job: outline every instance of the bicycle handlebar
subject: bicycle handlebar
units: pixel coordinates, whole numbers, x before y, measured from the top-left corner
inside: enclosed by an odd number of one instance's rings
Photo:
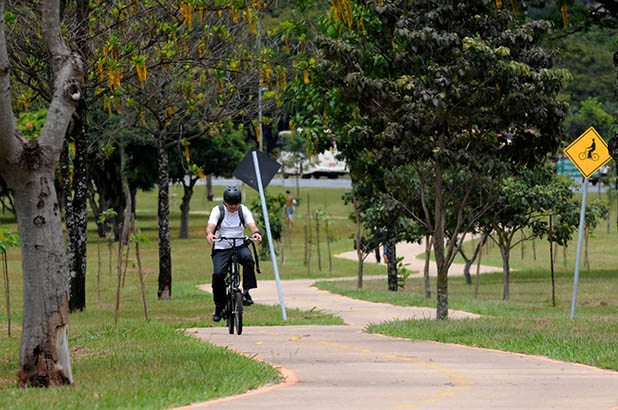
[[[252,237],[244,236],[242,237],[222,237],[213,239],[213,242],[220,242],[224,240],[229,240],[233,241],[233,247],[236,248],[236,240],[243,240],[243,244],[247,244],[247,241],[252,242],[254,257],[255,255],[255,262],[256,272],[261,273],[259,265],[259,260],[257,256],[257,250],[256,252],[255,242],[258,240]]]
[[[214,238],[213,241],[214,242],[229,241],[233,241],[235,246],[237,241],[243,240],[243,244],[246,241],[250,241],[254,242],[258,240],[254,238],[248,236],[244,236],[242,237],[224,237]]]

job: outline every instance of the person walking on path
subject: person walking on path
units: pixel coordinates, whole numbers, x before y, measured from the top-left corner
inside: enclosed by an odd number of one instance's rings
[[[286,190],[286,194],[288,195],[285,201],[285,207],[288,220],[290,226],[293,226],[293,214],[295,210],[295,206],[297,203],[296,199],[293,196],[289,190]]]

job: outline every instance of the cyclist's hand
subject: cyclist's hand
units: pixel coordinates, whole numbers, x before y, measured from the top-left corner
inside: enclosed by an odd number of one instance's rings
[[[210,245],[212,245],[214,240],[218,238],[213,234],[215,233],[208,233],[207,236],[207,240]]]
[[[252,235],[252,237],[253,239],[259,242],[261,242],[262,241],[262,237],[260,233],[258,232],[257,232]]]

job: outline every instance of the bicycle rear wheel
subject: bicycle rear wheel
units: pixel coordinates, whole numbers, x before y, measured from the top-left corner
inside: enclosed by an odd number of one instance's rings
[[[234,299],[235,306],[234,313],[234,318],[236,329],[237,334],[240,335],[242,334],[243,326],[242,318],[243,314],[243,310],[242,295],[240,291],[236,291]]]
[[[233,311],[234,313],[234,292],[232,292],[228,294],[228,296],[226,306],[227,313],[226,317],[229,334],[233,334],[234,332],[234,321],[235,323]]]

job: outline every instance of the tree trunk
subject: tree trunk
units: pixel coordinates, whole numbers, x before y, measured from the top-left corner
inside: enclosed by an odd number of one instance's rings
[[[553,241],[553,215],[551,215],[549,219],[549,231],[550,257],[551,276],[552,292],[552,306],[554,307],[556,306],[555,291],[555,281],[554,264]]]
[[[388,256],[387,263],[388,291],[397,291],[398,289],[397,263],[396,244],[397,244],[396,235],[391,231],[389,231],[387,241],[387,250]]]
[[[145,289],[144,275],[141,262],[141,258],[139,250],[139,239],[136,239],[135,244],[135,249],[138,268],[141,290],[142,299],[146,321],[150,320],[149,319]],[[136,214],[132,213],[131,218],[131,232],[135,235],[137,235],[137,232],[135,224],[135,215]]]
[[[328,257],[329,263],[329,273],[333,272],[332,271],[332,258],[331,245],[331,241],[329,229],[329,221],[327,218],[325,221],[325,234],[327,242]]]
[[[435,171],[435,194],[434,217],[433,246],[437,269],[437,304],[436,317],[439,321],[448,319],[448,262],[444,254],[445,248],[444,240],[445,228],[445,220],[443,202],[443,179],[441,166],[436,166]]]
[[[121,167],[120,172],[123,177],[122,180],[123,190],[127,199],[124,221],[123,220],[121,235],[118,242],[118,252],[117,275],[117,286],[114,319],[115,323],[117,323],[120,303],[120,293],[122,274],[122,263],[123,247],[125,243],[128,243],[131,219],[131,197],[128,184],[126,177],[125,156],[124,147],[120,144]]]
[[[159,267],[158,290],[158,298],[161,300],[169,300],[171,297],[172,281],[172,272],[171,249],[169,226],[169,169],[168,156],[163,135],[160,135],[158,139],[158,213],[159,239]]]
[[[431,290],[429,272],[431,254],[432,242],[430,235],[425,235],[425,259],[424,268],[423,275],[424,273],[424,278],[425,298],[427,299],[431,298]]]
[[[536,253],[535,238],[532,238],[532,245],[533,255],[533,259],[536,261],[537,258]]]
[[[465,262],[464,268],[464,272],[463,272],[466,280],[466,284],[470,285],[472,282],[471,274],[470,273],[470,269],[472,265],[477,257],[479,248],[478,244],[475,248],[473,256],[470,258],[467,257],[463,249],[463,247],[460,247],[458,251],[463,258]]]
[[[22,264],[24,287],[24,301],[22,321],[23,334],[20,355],[20,370],[18,376],[20,387],[29,386],[42,387],[72,384],[73,380],[70,362],[68,342],[68,278],[60,216],[54,185],[55,170],[46,169],[38,172],[30,178],[20,180],[21,187],[15,190],[15,199],[19,229],[22,245]]]
[[[355,234],[355,238],[357,258],[358,262],[357,281],[357,288],[362,290],[363,282],[363,263],[364,259],[362,254],[361,245],[361,229],[360,210],[359,212],[356,196],[354,193],[354,189],[353,187],[352,192],[353,205],[354,209],[356,226]]]
[[[70,280],[69,312],[83,311],[86,306],[86,289],[87,249],[87,227],[88,217],[87,206],[89,185],[88,180],[88,142],[86,118],[87,112],[85,103],[81,100],[74,117],[73,134],[75,145],[75,157],[73,161],[73,181],[72,188],[64,197],[73,195],[71,209],[67,208],[67,213],[71,212],[72,223],[67,225],[67,235],[71,258],[69,258]]]
[[[510,266],[509,262],[510,252],[510,242],[505,243],[501,241],[499,245],[502,258],[503,262],[503,300],[508,301],[510,297]]]
[[[182,201],[180,207],[181,212],[181,216],[179,238],[182,239],[189,239],[189,222],[190,202],[192,197],[194,193],[194,186],[199,178],[190,177],[190,181],[188,185],[183,181],[183,196]]]
[[[119,164],[111,159],[105,161],[101,166],[93,167],[92,180],[94,184],[94,188],[98,194],[98,204],[93,200],[91,200],[91,207],[97,219],[99,214],[111,208],[115,210],[117,215],[108,219],[112,227],[113,236],[114,240],[118,240],[120,236],[120,225],[124,217],[124,211],[127,199],[122,189],[122,178],[119,172]],[[103,229],[105,232],[105,225]]]
[[[214,197],[213,190],[212,182],[213,174],[208,174],[206,177],[206,178],[207,200],[210,202],[214,201]]]
[[[87,240],[88,206],[89,191],[88,164],[88,107],[86,103],[85,87],[80,91],[84,94],[79,100],[73,117],[72,138],[75,145],[75,156],[73,160],[73,178],[72,189],[66,194],[72,197],[72,222],[71,229],[67,226],[68,247],[71,249],[69,263],[70,288],[69,297],[69,312],[83,311],[86,307]],[[90,5],[88,1],[82,0],[75,3],[78,24],[76,28],[76,43],[82,56],[87,56],[91,52],[88,43],[89,38],[88,17]]]
[[[480,249],[479,252],[476,271],[476,276],[474,292],[474,297],[477,298],[478,296],[479,285],[480,279],[480,270],[483,248],[484,247],[486,240],[486,234],[485,232],[481,232],[481,236],[479,244]]]
[[[436,318],[440,320],[444,320],[448,319],[448,269],[443,263],[438,267],[437,278],[437,311]]]
[[[79,89],[84,71],[81,57],[70,50],[65,43],[61,30],[59,1],[41,0],[40,5],[41,16],[40,30],[48,52],[48,58],[53,74],[53,93],[45,123],[38,138],[31,141],[20,136],[15,120],[11,99],[10,70],[5,34],[4,1],[0,1],[0,148],[0,174],[14,193],[22,252],[23,297],[22,334],[20,357],[19,385],[48,387],[73,383],[68,344],[68,275],[58,199],[54,185],[55,173],[67,128],[81,94]]]

